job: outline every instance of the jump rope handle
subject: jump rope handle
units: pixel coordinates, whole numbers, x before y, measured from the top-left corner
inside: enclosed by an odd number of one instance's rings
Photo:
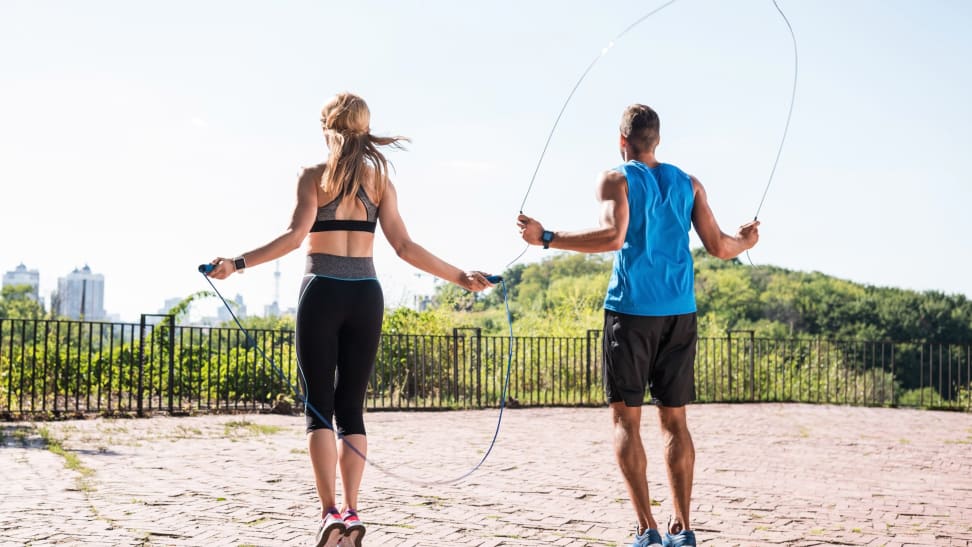
[[[200,264],[198,267],[198,271],[201,273],[207,274],[212,271],[215,267],[214,265],[210,264],[206,263],[208,264]]]
[[[496,275],[488,275],[490,276],[486,276],[486,280],[493,284],[495,284],[503,280],[502,276]]]

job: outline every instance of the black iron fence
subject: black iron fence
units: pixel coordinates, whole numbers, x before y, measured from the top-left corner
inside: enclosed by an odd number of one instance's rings
[[[92,413],[145,415],[158,412],[177,413],[268,410],[294,402],[293,389],[301,387],[292,331],[253,330],[250,338],[239,329],[177,326],[171,316],[144,315],[138,324],[71,321],[0,319],[0,416],[56,416]],[[856,341],[758,338],[751,331],[732,331],[722,338],[700,338],[695,366],[697,400],[701,402],[748,402],[781,401],[972,410],[972,344]],[[513,337],[482,335],[478,329],[456,329],[448,335],[384,334],[365,404],[371,409],[489,408],[499,405],[508,364],[510,368],[509,393],[511,406],[604,405],[600,331],[589,331],[578,337]]]

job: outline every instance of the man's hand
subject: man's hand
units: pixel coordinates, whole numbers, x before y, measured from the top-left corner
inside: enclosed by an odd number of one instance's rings
[[[742,242],[747,250],[755,246],[759,239],[759,233],[758,228],[760,223],[757,219],[740,226],[737,233],[736,238]]]
[[[542,236],[544,229],[540,222],[521,213],[517,218],[517,225],[520,231],[521,236],[523,240],[532,245],[542,245]]]

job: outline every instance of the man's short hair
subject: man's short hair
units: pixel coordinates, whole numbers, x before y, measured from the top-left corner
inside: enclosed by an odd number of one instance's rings
[[[620,126],[621,135],[625,137],[635,153],[640,153],[652,151],[658,143],[660,124],[657,113],[651,108],[642,104],[632,104],[625,109]]]

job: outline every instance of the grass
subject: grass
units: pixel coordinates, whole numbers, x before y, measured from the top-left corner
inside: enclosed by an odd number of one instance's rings
[[[225,435],[230,436],[234,434],[238,434],[239,429],[251,434],[256,435],[269,435],[276,434],[284,429],[278,426],[258,424],[245,420],[229,421],[224,424],[224,431]]]
[[[51,432],[46,428],[41,427],[37,431],[44,443],[45,447],[52,453],[62,457],[64,460],[66,469],[79,473],[78,484],[79,490],[85,492],[89,492],[94,489],[88,480],[94,473],[93,470],[83,465],[80,459],[76,453],[66,450],[63,446],[60,440],[53,436]]]

